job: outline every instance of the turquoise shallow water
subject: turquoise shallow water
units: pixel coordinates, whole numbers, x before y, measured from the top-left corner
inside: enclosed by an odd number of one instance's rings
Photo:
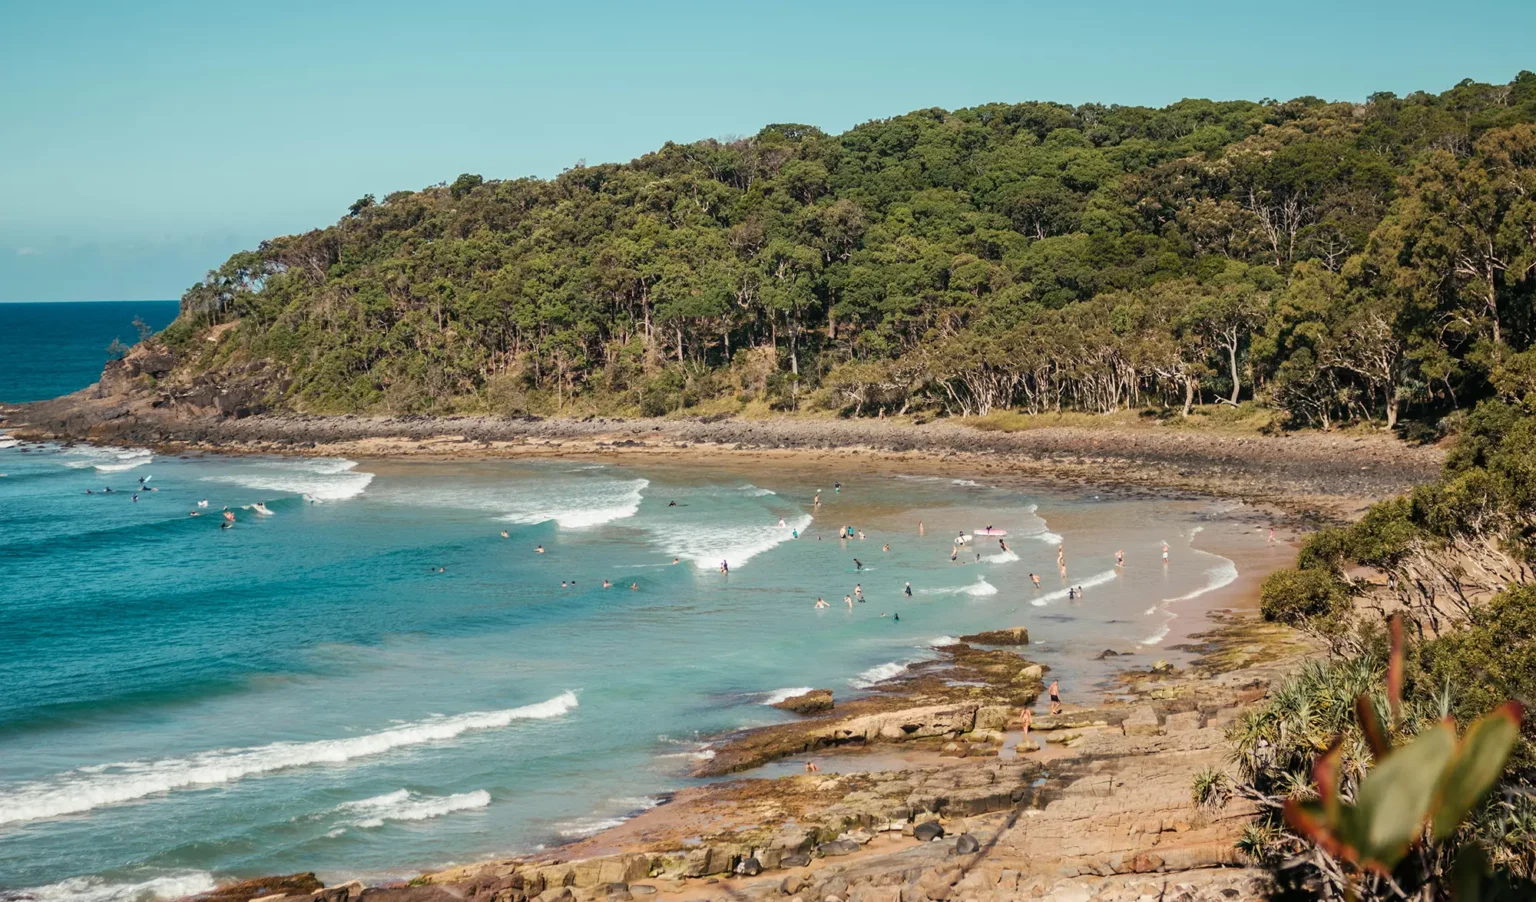
[[[317,869],[326,880],[410,875],[424,868],[521,851],[587,834],[657,803],[720,732],[786,717],[765,704],[777,690],[825,685],[844,698],[933,654],[933,645],[974,629],[1027,624],[1038,641],[1029,654],[1055,668],[1069,699],[1094,699],[1112,664],[1091,659],[1104,646],[1161,654],[1170,616],[1236,576],[1230,561],[1190,548],[1202,506],[976,484],[970,474],[882,476],[787,465],[744,468],[570,461],[446,463],[155,456],[144,450],[13,445],[1,436],[0,643],[0,897],[110,902],[179,896],[228,877]],[[950,536],[992,523],[1009,530],[1012,556],[985,545],[983,562],[949,562]],[[1065,540],[1071,580],[1055,575],[1056,541]],[[841,601],[859,583],[869,600],[850,611]],[[864,530],[864,541],[836,541],[843,524]],[[1173,546],[1168,570],[1158,560],[1163,539]],[[219,529],[223,507],[236,513],[234,528]],[[1066,585],[1085,586],[1084,600],[1068,601]],[[1123,573],[1112,567],[1115,548],[1128,553]],[[1029,572],[1047,574],[1042,591],[1029,587]]]

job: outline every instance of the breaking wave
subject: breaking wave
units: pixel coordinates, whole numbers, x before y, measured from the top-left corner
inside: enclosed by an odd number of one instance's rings
[[[177,899],[211,891],[216,887],[212,874],[202,871],[187,870],[173,872],[135,882],[115,882],[101,876],[84,876],[71,878],[49,885],[16,891],[0,891],[0,902],[99,902],[149,902]]]
[[[69,459],[64,462],[65,466],[77,469],[92,468],[99,472],[120,472],[132,469],[152,462],[153,455],[150,449],[103,446],[101,447],[79,447],[70,449],[64,453]]]
[[[233,484],[259,490],[284,494],[305,495],[322,502],[345,500],[361,494],[374,479],[374,474],[355,470],[356,462],[337,458],[315,458],[309,459],[253,462],[234,472],[203,477],[203,481]]]
[[[910,665],[909,663],[893,662],[887,662],[870,668],[862,672],[856,677],[849,679],[850,684],[858,688],[869,688],[881,682],[894,678],[904,672]]]
[[[808,693],[814,691],[814,687],[797,687],[779,689],[769,693],[762,700],[761,704],[771,706]]]
[[[440,797],[420,795],[401,788],[394,792],[337,806],[337,811],[358,819],[351,822],[357,827],[370,828],[382,826],[386,821],[422,821],[460,811],[484,808],[490,804],[491,798],[487,791],[479,790]]]
[[[1185,594],[1164,600],[1149,608],[1144,613],[1149,617],[1160,613],[1165,617],[1161,627],[1137,643],[1146,646],[1160,643],[1170,633],[1171,623],[1178,615],[1169,610],[1174,603],[1190,600],[1213,591],[1221,589],[1235,581],[1240,574],[1234,562],[1223,557],[1220,563],[1206,570],[1206,581],[1204,585]]]
[[[975,582],[961,587],[924,589],[919,591],[920,594],[931,595],[951,595],[962,594],[977,597],[994,595],[998,593],[998,589],[987,581],[984,576],[977,576]]]
[[[803,514],[785,518],[785,527],[779,528],[775,523],[729,527],[699,526],[656,529],[656,538],[666,554],[694,563],[699,569],[708,570],[717,568],[721,560],[725,560],[734,568],[792,538],[795,531],[803,531],[814,521],[810,514]]]
[[[1118,574],[1115,570],[1108,570],[1094,575],[1081,581],[1075,582],[1072,586],[1045,593],[1032,599],[1031,603],[1035,606],[1044,606],[1052,602],[1067,599],[1071,589],[1076,588],[1086,589],[1110,582],[1117,578]]]
[[[452,739],[466,732],[503,728],[518,720],[555,718],[578,706],[576,695],[569,691],[547,701],[515,708],[427,719],[378,732],[344,739],[274,743],[258,747],[214,750],[189,757],[93,766],[59,774],[49,780],[21,784],[0,793],[0,824],[28,821],[84,812],[183,788],[221,784],[276,771],[318,764],[339,764],[399,748]]]

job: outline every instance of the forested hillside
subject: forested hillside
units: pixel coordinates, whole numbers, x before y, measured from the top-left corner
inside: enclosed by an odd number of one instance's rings
[[[575,167],[550,180],[459,177],[453,183],[358,200],[336,225],[239,253],[184,294],[181,319],[162,336],[187,372],[236,372],[261,361],[285,374],[270,404],[305,411],[646,413],[725,410],[748,404],[872,414],[1156,408],[1173,417],[1202,405],[1256,402],[1300,426],[1362,421],[1391,426],[1404,415],[1428,422],[1490,395],[1518,396],[1535,384],[1536,75],[1525,71],[1506,86],[1464,82],[1441,94],[1375,95],[1362,103],[1185,100],[1162,109],[1030,102],[918,111],[830,136],[809,125],[771,125],[749,139],[670,144],[630,163]]]

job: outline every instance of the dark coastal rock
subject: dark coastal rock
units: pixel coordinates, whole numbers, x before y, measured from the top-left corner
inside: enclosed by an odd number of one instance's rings
[[[996,646],[1024,646],[1030,644],[1028,628],[1020,626],[1006,629],[990,631],[967,635],[960,637],[963,642],[973,644]]]
[[[966,833],[959,836],[956,843],[955,850],[957,854],[965,855],[972,854],[978,851],[980,847],[978,840],[970,834]]]
[[[749,857],[739,862],[735,869],[735,873],[742,876],[756,876],[762,872],[763,868],[758,859],[754,857]]]
[[[786,896],[793,896],[800,892],[805,886],[807,882],[804,876],[797,874],[793,874],[784,878],[780,885],[780,892]]]
[[[784,855],[780,858],[779,866],[783,868],[800,867],[805,867],[809,865],[811,861],[811,856],[804,853],[796,853]]]
[[[290,875],[258,878],[230,885],[196,897],[199,902],[244,902],[265,896],[282,895],[307,896],[315,891],[324,889],[324,885],[313,872]]]
[[[1112,657],[1119,656],[1119,653],[1111,649],[1104,649],[1097,657],[1098,660],[1103,660]]]
[[[941,838],[945,835],[943,827],[936,821],[928,821],[914,826],[913,835],[919,842],[930,842]]]
[[[809,692],[774,703],[773,707],[799,714],[806,715],[821,713],[833,710],[834,704],[832,691],[828,689],[815,689]]]
[[[857,851],[861,848],[858,843],[847,840],[836,840],[819,844],[816,848],[816,852],[823,857],[833,857],[845,855]]]

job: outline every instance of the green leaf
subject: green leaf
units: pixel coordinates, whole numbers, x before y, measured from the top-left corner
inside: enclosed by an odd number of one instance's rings
[[[1412,742],[1397,749],[1380,761],[1361,783],[1356,798],[1354,825],[1364,833],[1362,851],[1365,864],[1376,863],[1384,872],[1393,869],[1422,832],[1443,773],[1456,752],[1455,730],[1449,723],[1440,723],[1421,734]]]
[[[1440,783],[1438,803],[1433,825],[1435,838],[1443,840],[1453,835],[1472,809],[1486,796],[1498,779],[1519,736],[1523,708],[1518,702],[1508,702],[1477,721],[1468,730],[1453,762],[1446,770]]]

